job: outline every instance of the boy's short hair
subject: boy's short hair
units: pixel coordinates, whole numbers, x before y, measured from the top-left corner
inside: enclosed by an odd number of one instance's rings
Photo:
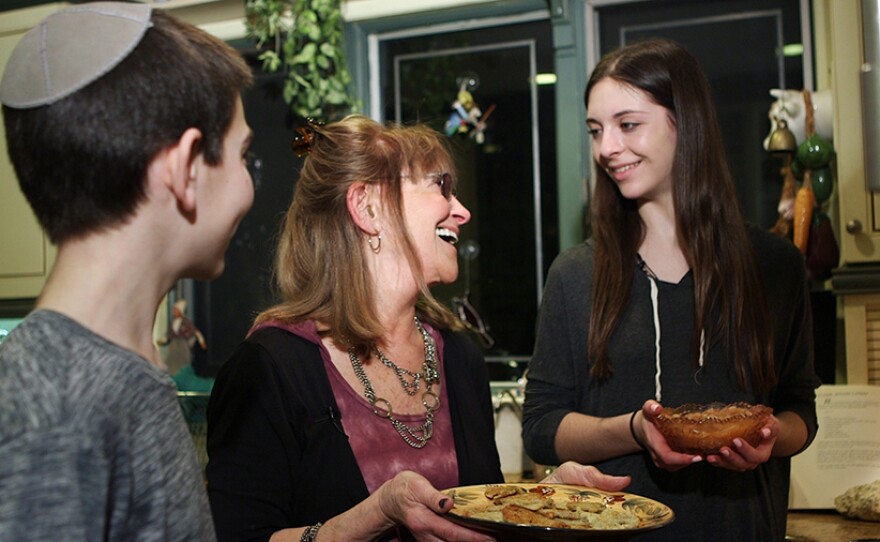
[[[79,5],[56,13],[30,32],[60,32],[65,39],[50,41],[24,38],[13,54],[0,88],[8,150],[22,190],[52,243],[59,243],[124,223],[145,198],[145,181],[148,163],[162,150],[176,142],[186,129],[193,127],[203,132],[199,149],[208,165],[218,165],[222,159],[222,143],[230,127],[239,94],[253,82],[251,72],[239,53],[220,40],[149,6],[108,2]],[[60,45],[37,56],[26,48],[29,43],[61,44],[80,40],[79,46],[101,48],[107,36],[81,31],[82,16],[94,21],[116,11],[126,15],[144,8],[147,12],[134,12],[133,17],[144,17],[145,31],[130,51],[122,50],[110,66],[87,66],[79,70],[95,80],[55,100],[51,93],[37,106],[21,106],[8,88],[20,89],[44,84],[43,75],[22,61],[63,55]],[[97,26],[111,32],[114,25],[131,25],[130,17],[120,17],[120,23],[102,22]],[[85,58],[76,62],[94,62]]]

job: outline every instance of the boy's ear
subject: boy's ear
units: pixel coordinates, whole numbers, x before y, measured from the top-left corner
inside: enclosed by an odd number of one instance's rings
[[[356,225],[364,232],[370,235],[374,235],[379,231],[378,224],[376,197],[376,188],[372,185],[362,182],[355,182],[348,188],[346,201],[349,213]]]
[[[166,183],[177,199],[179,207],[183,210],[188,211],[195,209],[196,201],[196,179],[201,169],[205,167],[202,155],[199,151],[202,135],[201,131],[196,128],[187,128],[175,144],[167,149],[166,166],[169,174],[166,178]]]

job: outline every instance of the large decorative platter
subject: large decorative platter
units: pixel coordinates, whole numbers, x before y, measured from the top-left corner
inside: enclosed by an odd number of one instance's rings
[[[667,506],[657,501],[630,493],[610,492],[582,486],[561,484],[505,483],[457,487],[443,491],[453,499],[454,505],[448,515],[449,519],[461,525],[490,534],[500,540],[576,540],[601,538],[611,540],[625,539],[636,533],[660,528],[674,521],[674,512]]]

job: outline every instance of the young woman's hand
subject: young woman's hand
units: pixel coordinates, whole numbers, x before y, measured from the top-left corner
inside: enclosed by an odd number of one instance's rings
[[[605,474],[595,467],[590,465],[582,465],[573,461],[567,461],[559,466],[554,472],[542,480],[541,483],[560,483],[587,486],[596,488],[601,490],[613,492],[621,491],[629,485],[631,481],[631,476],[617,476]]]
[[[676,452],[670,448],[665,438],[652,422],[662,410],[662,406],[655,401],[648,400],[644,405],[641,412],[642,416],[637,415],[634,425],[637,436],[640,430],[644,436],[642,443],[648,450],[656,466],[672,472],[698,462],[704,461],[713,466],[741,472],[752,470],[769,459],[775,445],[779,431],[779,420],[773,416],[762,430],[762,440],[755,448],[743,439],[735,438],[733,447],[723,447],[718,454],[711,454],[704,456]],[[640,417],[648,422],[637,424]]]
[[[676,471],[703,460],[702,456],[677,452],[671,449],[663,435],[653,422],[662,410],[662,405],[656,401],[648,400],[643,405],[641,410],[635,417],[633,421],[633,428],[636,438],[650,455],[655,465],[659,468],[672,472]]]
[[[734,439],[734,444],[733,448],[723,447],[718,454],[707,455],[705,459],[707,463],[717,467],[742,472],[752,470],[769,459],[775,445],[779,431],[779,420],[772,415],[770,419],[761,431],[762,440],[754,447],[744,440],[739,438]]]

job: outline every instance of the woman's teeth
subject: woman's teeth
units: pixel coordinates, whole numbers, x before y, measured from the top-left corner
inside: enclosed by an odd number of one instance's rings
[[[447,242],[454,245],[458,242],[458,235],[453,231],[449,229],[440,227],[435,230],[437,235],[442,239]]]
[[[637,163],[631,164],[617,168],[608,168],[608,170],[612,173],[622,173],[630,170],[636,167],[639,163],[638,161]]]

